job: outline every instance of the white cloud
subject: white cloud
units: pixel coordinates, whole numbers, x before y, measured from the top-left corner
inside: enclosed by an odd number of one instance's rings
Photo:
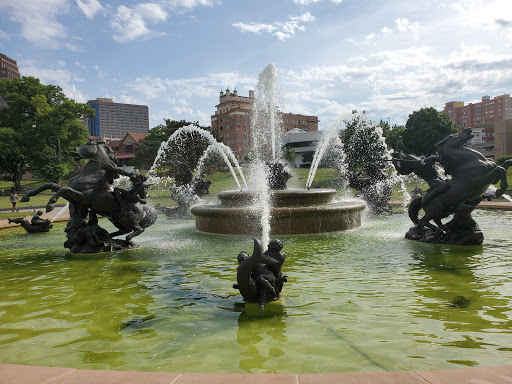
[[[499,54],[491,46],[473,45],[461,45],[450,54],[446,55],[429,46],[417,46],[400,50],[385,50],[347,60],[343,65],[308,67],[298,71],[281,71],[282,88],[287,96],[291,98],[297,111],[307,110],[311,113],[320,116],[325,128],[331,125],[341,113],[346,113],[353,109],[365,110],[375,116],[395,116],[397,120],[406,121],[409,113],[425,105],[442,108],[446,102],[460,99],[462,95],[481,95],[485,92],[499,92],[506,93],[512,77],[512,54]],[[343,89],[344,93],[339,93],[338,89]]]
[[[166,20],[167,14],[158,4],[152,3],[144,3],[136,6],[132,9],[124,6],[119,7],[111,23],[112,28],[115,32],[113,39],[118,42],[124,42],[133,40],[141,37],[148,36],[151,32],[146,25],[147,22],[156,23],[161,22]]]
[[[30,62],[29,64],[23,63],[18,70],[25,76],[32,76],[40,79],[43,84],[55,84],[61,87],[66,96],[79,102],[86,102],[86,99],[82,92],[72,83],[75,81],[82,81],[82,78],[76,76],[69,71],[64,69],[59,69],[39,68]]]
[[[286,40],[294,36],[297,31],[304,31],[305,29],[303,23],[314,22],[315,18],[309,11],[301,15],[289,17],[289,20],[284,22],[275,22],[271,24],[251,23],[244,23],[242,22],[234,23],[233,26],[243,32],[249,32],[258,34],[267,33],[271,33],[280,40]]]
[[[200,6],[212,6],[214,2],[213,0],[165,0],[164,3],[167,6],[173,9],[181,9],[179,8],[191,9]]]
[[[293,0],[294,3],[300,5],[307,5],[319,2],[321,0]]]
[[[384,35],[385,35],[393,33],[394,32],[390,29],[386,27],[384,27],[379,31]]]
[[[414,33],[418,32],[420,28],[420,24],[416,22],[412,23],[407,19],[403,18],[399,18],[395,20],[395,23],[399,32],[414,32]]]
[[[102,6],[99,2],[98,0],[76,0],[76,4],[88,19],[92,19],[95,15],[97,13],[104,10]]]
[[[27,40],[35,44],[48,47],[58,48],[60,45],[58,41],[67,36],[66,30],[62,24],[57,21],[57,15],[67,13],[69,9],[67,0],[48,0],[44,1],[36,0],[10,1],[0,1],[0,10],[5,10],[11,21],[21,24],[21,35]]]
[[[250,23],[246,23],[238,22],[240,23],[235,23],[232,25],[240,30],[240,31],[245,32],[249,32],[253,33],[260,34],[263,32],[271,32],[278,28],[270,24]]]
[[[322,0],[293,0],[294,3],[303,6],[308,6],[308,5],[320,2]],[[344,0],[331,0],[332,3],[337,4],[343,3],[341,2]]]
[[[149,21],[157,23],[158,22],[165,21],[167,17],[167,13],[157,4],[153,3],[146,3],[137,5],[135,9],[138,14],[145,19]]]

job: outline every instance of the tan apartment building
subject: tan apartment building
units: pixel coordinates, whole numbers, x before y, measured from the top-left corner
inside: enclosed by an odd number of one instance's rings
[[[232,92],[228,89],[224,92],[220,92],[219,102],[216,106],[215,115],[211,115],[211,129],[225,145],[229,146],[238,160],[242,161],[251,149],[253,142],[250,132],[250,124],[251,116],[255,99],[254,90],[249,90],[249,96],[240,96],[236,90]],[[282,117],[282,123],[283,133],[287,132],[295,128],[299,128],[305,131],[318,131],[318,117],[285,113],[281,115]]]

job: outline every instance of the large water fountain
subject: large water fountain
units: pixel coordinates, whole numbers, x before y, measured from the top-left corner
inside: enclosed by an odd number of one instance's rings
[[[97,369],[182,372],[314,373],[319,372],[356,372],[441,369],[509,364],[512,341],[512,285],[507,275],[512,265],[509,251],[512,246],[512,213],[475,210],[473,216],[487,236],[482,245],[463,246],[415,243],[404,238],[410,222],[405,214],[362,217],[361,226],[342,232],[286,236],[284,250],[288,255],[285,267],[288,280],[280,301],[267,304],[264,310],[243,302],[238,291],[232,288],[236,278],[235,256],[242,250],[250,251],[253,243],[246,236],[215,236],[196,230],[193,220],[173,221],[162,219],[137,238],[140,248],[92,255],[71,254],[60,245],[66,240],[65,224],[55,222],[52,232],[31,235],[16,227],[0,230],[0,362],[5,363]],[[226,192],[221,199],[230,210],[235,205],[252,206],[273,195],[278,207],[262,206],[262,214],[254,216],[265,237],[269,235],[272,210],[297,206],[294,195],[283,191],[279,195],[264,188],[256,194],[246,193],[244,180],[237,182],[238,193]],[[300,197],[300,205],[308,208],[329,206],[329,194],[312,189]],[[264,162],[250,172],[248,190],[253,176],[266,177]],[[114,225],[100,218],[106,230],[115,230]],[[221,146],[211,142],[211,151],[225,151]]]
[[[307,189],[272,189],[268,182],[277,176],[269,171],[279,160],[281,150],[278,138],[281,131],[279,107],[283,108],[276,67],[272,62],[259,74],[258,90],[251,122],[251,135],[254,139],[253,148],[257,158],[250,166],[249,188],[245,190],[226,191],[218,194],[219,203],[215,204],[194,206],[191,211],[196,218],[196,228],[204,232],[222,234],[261,234],[265,245],[268,241],[270,234],[277,235],[332,232],[355,228],[361,225],[361,211],[366,207],[362,201],[341,201],[336,198],[336,189],[309,189],[311,183],[309,179]],[[326,149],[322,147],[320,152]]]

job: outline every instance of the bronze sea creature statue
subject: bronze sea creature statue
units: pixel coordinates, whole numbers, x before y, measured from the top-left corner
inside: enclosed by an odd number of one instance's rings
[[[237,269],[237,283],[232,286],[239,290],[245,301],[260,303],[258,308],[262,309],[265,307],[265,303],[278,300],[284,284],[287,280],[287,276],[283,275],[281,269],[287,255],[281,251],[283,247],[282,243],[277,239],[270,240],[267,251],[263,252],[263,247],[259,240],[254,238],[254,246],[253,253],[250,257],[245,251],[240,252],[237,257],[239,265]]]
[[[26,220],[22,218],[8,219],[8,223],[15,223],[19,224],[29,233],[35,233],[48,232],[53,226],[50,220],[46,219],[42,219],[43,211],[36,211],[30,221]]]
[[[414,173],[425,180],[429,186],[428,192],[413,199],[409,206],[409,216],[415,225],[406,233],[406,238],[427,243],[466,245],[477,245],[483,243],[483,234],[470,214],[482,200],[482,196],[490,185],[501,183],[495,194],[498,198],[506,191],[507,187],[506,169],[512,164],[511,160],[506,161],[502,166],[498,166],[493,160],[487,158],[479,152],[463,145],[473,137],[471,128],[466,128],[457,133],[449,135],[437,144],[437,155],[426,157],[419,157],[402,153],[399,158],[393,159],[393,163],[399,173],[404,175]],[[441,166],[448,177],[441,176],[436,169],[436,162]],[[442,220],[451,217],[450,221],[443,224]],[[424,215],[420,218],[420,210],[424,210]]]

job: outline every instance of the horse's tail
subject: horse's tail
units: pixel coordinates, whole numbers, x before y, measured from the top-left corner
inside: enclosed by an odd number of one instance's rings
[[[418,214],[420,210],[422,207],[421,203],[422,201],[422,196],[418,196],[413,199],[409,205],[408,212],[410,218],[413,223],[417,225],[419,224],[419,219]]]
[[[145,205],[143,206],[144,216],[142,220],[141,220],[140,224],[143,228],[147,228],[155,223],[157,218],[157,212],[155,208],[151,206]]]

